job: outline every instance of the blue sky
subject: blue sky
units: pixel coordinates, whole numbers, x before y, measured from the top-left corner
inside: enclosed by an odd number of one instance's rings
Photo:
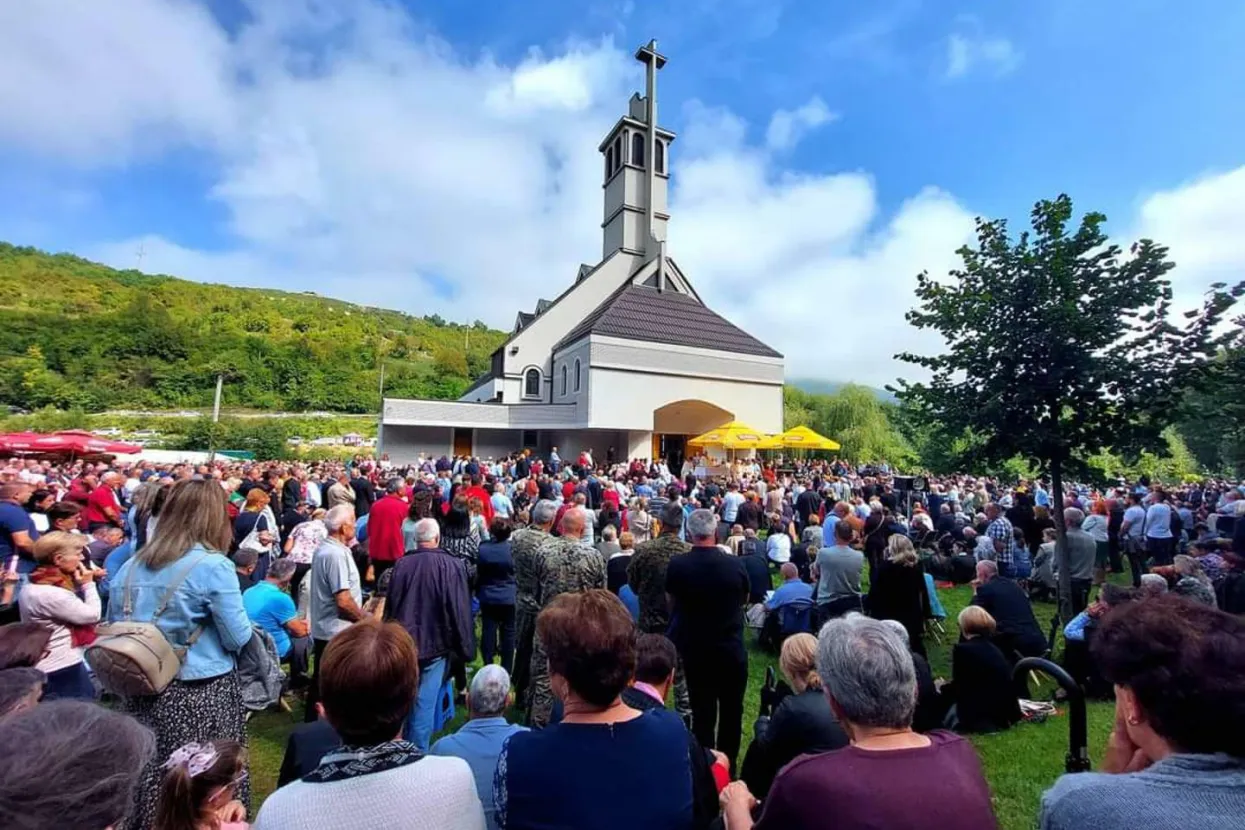
[[[1067,191],[1082,208],[1105,211],[1121,241],[1146,233],[1173,247],[1182,297],[1245,267],[1245,97],[1245,3],[1199,0],[1045,0],[1035,3],[880,0],[870,3],[719,0],[462,4],[371,0],[112,0],[108,5],[48,0],[0,9],[0,183],[0,239],[78,253],[120,266],[165,272],[202,280],[314,290],[356,301],[507,326],[517,309],[564,288],[579,263],[599,259],[600,163],[594,147],[643,79],[629,52],[652,36],[671,61],[660,77],[661,121],[681,135],[672,152],[671,251],[710,303],[787,354],[790,374],[884,384],[900,371],[878,338],[904,348],[931,346],[902,323],[917,271],[946,271],[977,214],[1023,219],[1034,200]],[[820,344],[826,317],[835,318],[833,351]]]

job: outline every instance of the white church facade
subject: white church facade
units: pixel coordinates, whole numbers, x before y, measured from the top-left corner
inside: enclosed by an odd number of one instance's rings
[[[671,145],[676,135],[657,125],[656,77],[665,60],[652,42],[638,50],[635,57],[646,65],[646,96],[636,95],[599,147],[604,163],[603,259],[595,266],[581,266],[571,285],[552,301],[539,300],[533,312],[519,312],[510,336],[492,355],[491,368],[457,402],[384,398],[379,448],[395,463],[411,462],[420,454],[499,457],[525,447],[542,454],[556,446],[565,459],[588,447],[598,460],[663,457],[681,461],[686,439],[736,419],[770,434],[782,430],[783,356],[708,308],[667,250],[667,196]]]

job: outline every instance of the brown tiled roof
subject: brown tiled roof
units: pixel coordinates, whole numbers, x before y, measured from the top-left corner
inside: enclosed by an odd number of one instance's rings
[[[629,283],[615,293],[590,314],[554,347],[556,351],[591,334],[641,341],[702,348],[769,357],[782,357],[780,353],[756,339],[691,297],[671,290],[662,292],[654,288]]]

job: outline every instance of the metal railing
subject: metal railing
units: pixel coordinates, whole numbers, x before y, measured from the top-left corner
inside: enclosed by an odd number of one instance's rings
[[[1069,714],[1069,748],[1065,762],[1065,770],[1070,773],[1085,772],[1091,769],[1088,746],[1086,701],[1083,691],[1074,679],[1059,665],[1047,659],[1038,657],[1028,657],[1020,660],[1015,666],[1013,672],[1017,679],[1024,677],[1025,673],[1032,671],[1042,672],[1054,679],[1067,695],[1066,701]]]

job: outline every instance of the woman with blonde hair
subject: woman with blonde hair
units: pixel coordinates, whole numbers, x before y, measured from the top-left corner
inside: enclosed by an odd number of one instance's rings
[[[84,649],[95,640],[95,625],[101,618],[101,602],[94,579],[103,572],[91,569],[85,549],[91,537],[54,530],[39,538],[32,549],[36,567],[29,575],[29,584],[23,589],[19,606],[22,621],[42,625],[51,631],[45,654],[35,667],[46,675],[45,700],[60,698],[94,698],[96,693],[83,659]]]
[[[958,732],[988,732],[1005,730],[1022,718],[1012,677],[1011,664],[999,648],[991,639],[996,631],[996,621],[990,613],[980,606],[969,605],[959,613],[958,622],[963,638],[954,646],[952,656],[952,680],[942,685],[940,691],[944,705],[948,707],[948,721]]]
[[[781,648],[779,664],[783,676],[792,691],[773,709],[772,716],[758,718],[755,731],[756,736],[746,755],[741,770],[741,778],[757,798],[764,798],[779,770],[800,755],[820,753],[848,746],[848,738],[831,710],[816,669],[817,639],[810,633],[799,633],[788,637]]]
[[[158,695],[121,698],[121,708],[157,734],[157,758],[162,760],[187,743],[232,740],[245,746],[246,736],[241,691],[236,670],[236,656],[252,638],[252,627],[244,609],[233,564],[225,555],[232,541],[224,490],[211,480],[184,480],[172,486],[152,539],[112,577],[108,621],[153,622],[175,648],[185,650],[177,677]],[[127,827],[144,829],[152,825],[162,775],[159,761],[147,765]],[[239,787],[238,799],[245,804],[250,792],[244,781]]]
[[[278,538],[279,527],[271,507],[270,495],[260,487],[253,487],[246,494],[244,507],[234,521],[231,553],[244,547],[255,552],[257,556],[257,561],[253,576],[253,582],[257,583],[265,579]]]
[[[892,619],[902,623],[908,632],[912,649],[916,653],[925,656],[922,638],[925,620],[931,612],[929,599],[922,569],[915,549],[907,536],[897,533],[888,538],[885,558],[873,574],[867,601],[870,615],[878,620]]]
[[[489,529],[485,517],[483,500],[477,497],[472,497],[466,500],[470,518],[470,532],[476,537],[477,543],[489,540]]]

